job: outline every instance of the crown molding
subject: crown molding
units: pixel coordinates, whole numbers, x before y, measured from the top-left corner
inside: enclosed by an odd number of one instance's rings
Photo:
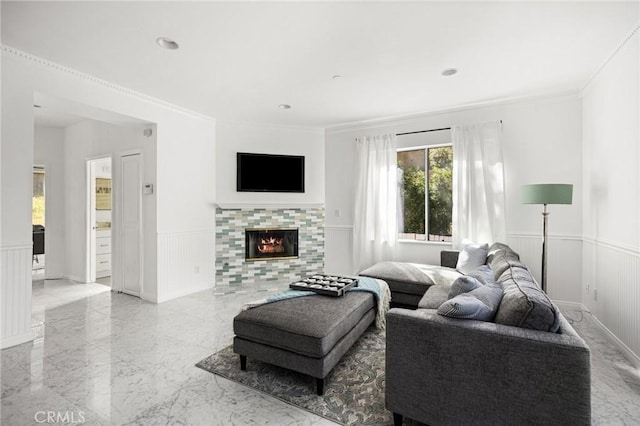
[[[579,92],[576,88],[571,90],[549,92],[542,92],[535,94],[492,99],[469,103],[456,106],[446,107],[415,113],[403,115],[383,117],[374,119],[328,126],[325,129],[326,135],[337,134],[359,130],[369,130],[377,128],[410,124],[415,120],[434,117],[440,115],[481,108],[486,108],[519,103],[544,101],[552,99],[578,97]]]
[[[290,125],[282,124],[264,123],[247,121],[227,119],[217,119],[217,124],[221,125],[236,126],[258,128],[265,128],[280,129],[314,133],[314,134],[323,135],[325,134],[325,129],[322,127],[313,127]]]
[[[588,90],[588,89],[596,78],[602,71],[617,55],[630,41],[634,36],[640,32],[640,23],[639,21],[630,32],[618,45],[614,50],[590,77],[580,90],[580,96],[583,96],[584,92]]]
[[[216,122],[215,118],[206,115],[168,102],[136,91],[65,66],[45,59],[24,51],[2,44],[0,47],[3,53],[31,62],[42,67],[66,74],[124,94],[146,102],[152,103],[172,111],[200,118],[201,119]]]

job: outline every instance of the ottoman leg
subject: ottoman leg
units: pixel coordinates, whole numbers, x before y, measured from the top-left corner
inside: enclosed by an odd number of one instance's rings
[[[322,378],[316,378],[316,387],[317,395],[322,396],[324,392],[324,379]]]
[[[403,416],[400,414],[394,412],[393,414],[394,426],[401,426],[403,422]]]
[[[246,370],[246,366],[247,358],[245,355],[240,355],[240,367],[242,371]]]

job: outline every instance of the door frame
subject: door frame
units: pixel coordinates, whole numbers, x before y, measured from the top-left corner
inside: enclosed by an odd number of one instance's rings
[[[125,272],[123,255],[125,250],[118,250],[118,266],[122,265],[118,270],[118,291],[142,298],[144,291],[144,225],[143,221],[144,215],[144,210],[142,188],[144,177],[144,154],[142,150],[138,149],[122,151],[116,154],[118,161],[118,168],[120,171],[120,178],[117,183],[120,200],[123,196],[125,183],[122,177],[122,160],[124,157],[139,156],[139,161],[138,180],[139,184],[138,189],[139,210],[138,215],[138,249],[139,257],[138,261],[139,289],[137,293],[126,289],[124,279]],[[119,226],[117,236],[117,245],[121,247],[124,239],[124,226]],[[118,223],[122,223],[124,203],[120,202],[118,205],[116,217],[118,218]]]

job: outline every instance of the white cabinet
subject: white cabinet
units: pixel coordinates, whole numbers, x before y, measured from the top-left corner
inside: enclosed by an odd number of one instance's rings
[[[96,230],[96,278],[106,277],[111,275],[111,230]]]

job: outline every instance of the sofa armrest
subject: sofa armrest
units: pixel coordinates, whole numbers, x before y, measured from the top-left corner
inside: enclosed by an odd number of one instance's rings
[[[562,334],[537,331],[487,322],[446,318],[431,311],[417,309],[416,311],[394,308],[387,313],[385,402],[388,410],[427,424],[473,424],[479,421],[486,424],[590,424],[591,409],[590,352],[588,347],[564,319],[563,327],[569,331]]]
[[[448,267],[454,269],[456,268],[459,254],[459,251],[455,250],[442,250],[440,253],[440,266]]]

